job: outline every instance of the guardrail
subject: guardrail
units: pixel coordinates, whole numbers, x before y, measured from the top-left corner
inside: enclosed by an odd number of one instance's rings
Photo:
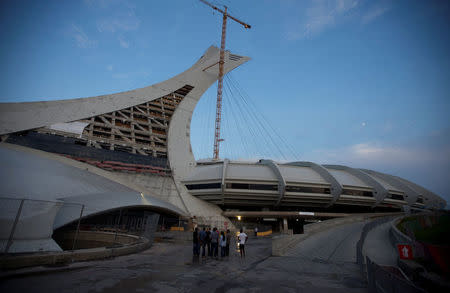
[[[368,257],[366,257],[367,276],[368,286],[368,290],[370,293],[374,292],[393,293],[427,293],[423,289],[419,288],[405,278],[400,270],[390,270],[375,263]]]
[[[365,240],[369,232],[376,227],[389,221],[393,221],[395,217],[388,217],[380,218],[370,222],[364,226],[359,240],[357,244],[357,263],[360,267],[362,273],[367,279],[369,292],[397,293],[397,292],[420,293],[424,293],[425,291],[419,288],[409,281],[399,268],[384,267],[371,260],[368,256],[364,257],[362,250]]]
[[[159,215],[154,213],[150,213],[138,221],[131,219],[133,226],[129,223],[130,219],[122,215],[122,209],[116,212],[116,216],[114,221],[111,225],[82,223],[81,220],[85,214],[85,208],[84,204],[66,202],[57,200],[53,201],[32,199],[18,198],[0,197],[0,253],[6,254],[28,252],[60,252],[62,247],[65,250],[73,250],[77,249],[78,235],[81,230],[87,230],[109,232],[114,233],[116,239],[119,233],[130,234],[148,239],[151,243],[158,224]],[[55,241],[61,241],[65,236],[60,234],[55,235],[54,231],[69,222],[70,228],[74,232],[69,241],[64,240],[64,247]],[[181,220],[177,220],[177,223],[170,223],[170,226],[178,225],[179,229],[183,228]],[[127,223],[131,225],[126,226]]]
[[[31,241],[37,241],[42,240],[47,243],[40,245],[45,245],[49,250],[60,251],[59,247],[55,244],[51,238],[53,233],[53,225],[54,221],[57,216],[59,211],[64,208],[70,209],[78,215],[79,215],[77,229],[77,234],[79,229],[79,223],[83,213],[84,205],[80,204],[66,203],[62,201],[53,201],[30,199],[23,199],[4,197],[0,197],[0,249],[1,253],[8,253],[15,252],[17,246],[27,245]],[[74,247],[78,235],[76,235],[73,242]]]

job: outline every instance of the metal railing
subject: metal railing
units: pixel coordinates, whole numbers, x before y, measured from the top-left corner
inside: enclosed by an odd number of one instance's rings
[[[425,293],[426,291],[416,286],[406,278],[403,274],[399,269],[395,270],[390,270],[375,263],[370,258],[366,256],[367,279],[369,292],[403,293]]]
[[[80,231],[94,231],[114,233],[113,239],[116,240],[119,234],[124,233],[147,238],[151,244],[158,225],[159,214],[151,212],[146,212],[139,219],[135,218],[130,221],[130,218],[122,214],[122,209],[115,212],[119,215],[114,218],[114,222],[110,224],[92,224],[81,219],[86,215],[85,205],[78,203],[73,203],[61,201],[53,201],[19,198],[0,197],[0,253],[7,254],[7,253],[49,251],[72,250],[80,249]],[[65,226],[70,233],[62,236],[54,233],[56,229]],[[184,227],[187,223],[177,222],[178,226]],[[31,244],[35,239],[37,244]]]
[[[0,252],[7,253],[15,252],[14,244],[23,241],[27,241],[47,239],[51,239],[53,232],[53,227],[54,221],[62,208],[68,208],[77,212],[78,217],[78,228],[83,212],[84,208],[83,204],[66,203],[62,201],[54,201],[30,199],[16,198],[0,197]],[[77,240],[78,229],[72,245],[74,247]],[[46,244],[52,246],[50,242]],[[58,246],[53,247],[58,250]]]
[[[370,222],[364,226],[359,240],[357,244],[357,263],[360,267],[362,273],[367,279],[369,292],[398,293],[402,292],[411,293],[424,293],[425,291],[419,288],[409,281],[400,269],[389,267],[384,267],[374,262],[367,256],[364,257],[362,249],[366,238],[370,231],[379,225],[392,221],[396,217],[383,217]]]

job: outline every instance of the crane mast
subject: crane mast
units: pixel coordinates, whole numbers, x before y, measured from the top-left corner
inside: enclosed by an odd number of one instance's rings
[[[227,18],[229,18],[244,26],[244,28],[248,29],[252,27],[251,26],[228,14],[227,11],[227,6],[224,6],[224,10],[221,9],[204,0],[199,0],[203,3],[209,6],[215,10],[223,14],[222,25],[221,43],[219,65],[218,85],[217,92],[216,115],[215,124],[214,147],[213,157],[214,161],[219,159],[219,143],[224,140],[220,138],[221,123],[222,101],[223,78],[224,66],[225,43],[226,37],[226,32]]]

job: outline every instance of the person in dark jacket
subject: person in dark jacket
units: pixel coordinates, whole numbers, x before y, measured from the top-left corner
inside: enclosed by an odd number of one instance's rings
[[[205,257],[206,243],[206,239],[207,235],[206,233],[206,229],[204,226],[203,228],[199,233],[199,244],[201,248],[201,251],[202,257]]]
[[[206,233],[206,244],[208,252],[208,256],[210,257],[212,256],[211,243],[211,232],[209,227],[208,226]]]
[[[229,256],[230,247],[231,239],[231,233],[229,229],[227,229],[226,234],[226,247],[225,252],[226,256]]]
[[[199,241],[198,230],[197,226],[194,230],[193,235],[193,255],[195,256],[199,256]]]
[[[218,232],[216,227],[214,227],[212,232],[211,233],[211,241],[212,253],[213,257],[218,257],[218,252],[219,236],[219,232]]]

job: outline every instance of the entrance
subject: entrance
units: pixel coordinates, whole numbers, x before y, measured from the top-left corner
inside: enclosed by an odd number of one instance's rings
[[[304,219],[300,218],[295,218],[297,219],[289,219],[288,222],[288,229],[292,229],[294,235],[295,234],[303,234],[304,232]]]

